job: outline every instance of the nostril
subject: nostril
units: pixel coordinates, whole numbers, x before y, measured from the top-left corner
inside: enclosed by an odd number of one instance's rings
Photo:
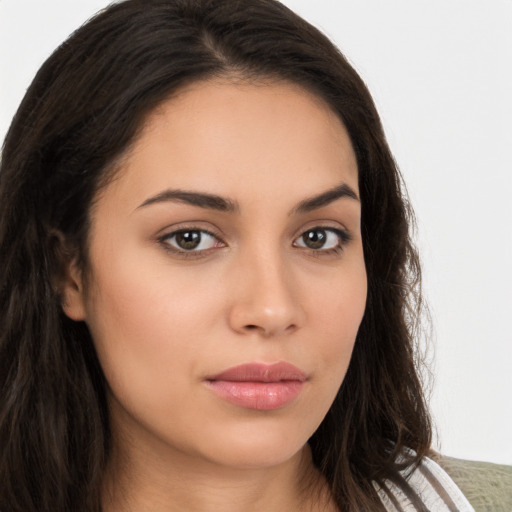
[[[295,331],[297,329],[297,325],[295,324],[290,324],[285,330],[285,331],[290,332]]]
[[[271,328],[265,328],[264,326],[260,326],[256,324],[248,324],[244,326],[245,332],[260,332],[266,337],[271,335],[276,334],[276,330]],[[296,324],[291,324],[286,327],[282,332],[286,333],[290,333],[296,330],[297,327]],[[281,331],[280,329],[277,329],[277,331]]]

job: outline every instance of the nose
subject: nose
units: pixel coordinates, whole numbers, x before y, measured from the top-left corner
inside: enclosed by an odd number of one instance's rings
[[[258,255],[248,259],[235,271],[236,279],[229,314],[230,327],[237,332],[244,334],[252,334],[256,333],[265,338],[293,333],[303,325],[305,314],[299,296],[300,296],[297,284],[293,278],[291,269],[286,267],[286,262],[279,256]]]

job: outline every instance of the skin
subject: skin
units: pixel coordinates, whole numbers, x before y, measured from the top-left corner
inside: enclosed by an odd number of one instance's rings
[[[334,510],[324,482],[312,463],[307,441],[324,418],[346,373],[366,299],[366,278],[360,229],[357,163],[344,125],[323,101],[295,85],[281,82],[256,85],[217,80],[193,84],[168,100],[149,116],[138,139],[127,154],[115,179],[100,192],[93,206],[89,253],[90,265],[87,282],[72,263],[64,287],[64,310],[71,319],[85,321],[90,329],[109,387],[109,399],[115,444],[105,483],[105,510],[110,511],[231,511]],[[278,410],[260,411],[237,406],[214,394],[205,383],[206,377],[243,363],[287,361],[304,371],[308,378],[299,396]],[[234,203],[234,211],[222,211],[160,196],[168,189],[213,194]],[[297,206],[343,184],[354,191],[356,198],[344,196],[303,212]],[[197,250],[181,250],[174,232],[180,229],[208,231]],[[322,247],[309,248],[301,235],[318,233],[319,226],[327,237]],[[351,240],[342,240],[333,230],[345,232]],[[319,493],[304,493],[305,483]]]

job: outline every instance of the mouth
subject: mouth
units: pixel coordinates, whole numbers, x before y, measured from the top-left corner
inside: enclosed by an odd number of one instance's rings
[[[219,397],[237,406],[262,411],[280,409],[294,401],[301,392],[307,380],[307,376],[303,371],[288,363],[281,362],[272,364],[254,363],[237,366],[226,370],[216,375],[209,377],[205,380],[208,387]]]

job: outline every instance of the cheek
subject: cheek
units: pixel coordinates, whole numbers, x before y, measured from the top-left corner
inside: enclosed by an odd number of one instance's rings
[[[316,335],[318,353],[321,357],[326,375],[330,376],[330,380],[334,386],[339,387],[343,379],[349,364],[358,330],[366,307],[367,288],[366,273],[363,264],[351,267],[351,271],[338,280],[333,280],[323,293],[319,294],[311,307],[312,315],[315,319],[313,328]]]
[[[200,342],[206,338],[199,333],[214,315],[213,309],[216,301],[212,299],[211,287],[203,287],[196,283],[182,283],[177,275],[171,280],[162,267],[146,264],[140,260],[136,262],[125,261],[97,271],[95,275],[97,284],[88,301],[88,323],[105,376],[111,388],[119,399],[130,396],[130,400],[154,395],[154,390],[168,390],[182,384],[185,374],[194,375],[197,370],[198,356],[201,352]]]

